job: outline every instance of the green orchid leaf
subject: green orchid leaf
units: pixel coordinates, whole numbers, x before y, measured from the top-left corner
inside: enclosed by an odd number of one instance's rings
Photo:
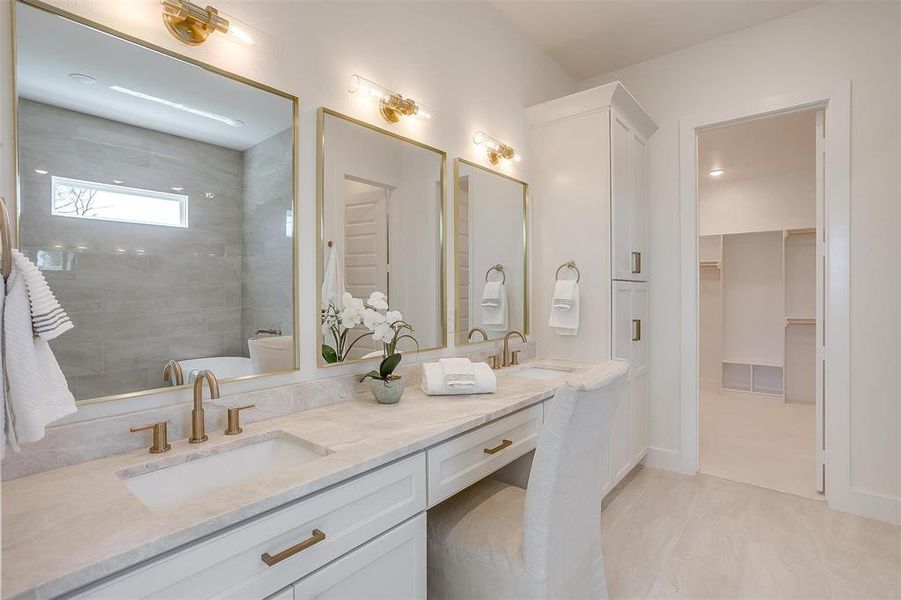
[[[379,370],[382,379],[387,379],[397,367],[401,361],[402,357],[400,353],[394,353],[387,357],[381,362]]]
[[[380,375],[379,371],[373,370],[368,372],[361,376],[360,381],[364,381],[368,378],[377,379],[382,379],[381,375]]]
[[[338,362],[338,357],[335,349],[327,345],[323,344],[322,347],[322,355],[325,361],[330,364]]]

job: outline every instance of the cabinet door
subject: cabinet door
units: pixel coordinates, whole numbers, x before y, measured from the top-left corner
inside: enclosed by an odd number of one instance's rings
[[[635,378],[629,383],[631,428],[630,437],[631,463],[635,464],[644,458],[647,452],[649,444],[649,424],[648,389],[648,376],[646,373]]]
[[[640,136],[633,132],[630,145],[631,187],[630,193],[631,263],[630,279],[641,281],[647,281],[647,209],[647,148],[646,143]]]
[[[426,514],[421,514],[294,584],[294,600],[426,600]]]
[[[632,213],[631,190],[632,185],[630,144],[633,133],[631,127],[615,110],[611,110],[611,241],[612,278],[619,280],[631,280],[635,278],[633,274],[632,236]]]

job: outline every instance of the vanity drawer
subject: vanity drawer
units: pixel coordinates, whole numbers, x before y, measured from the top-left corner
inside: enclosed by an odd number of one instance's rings
[[[536,447],[538,433],[542,420],[542,406],[539,404],[493,422],[427,450],[428,474],[428,500],[431,507],[471,485]]]
[[[77,597],[95,599],[152,598],[182,599],[219,598],[265,598],[425,509],[426,497],[425,456],[421,453],[298,502],[137,568],[104,584],[89,589]],[[304,541],[308,542],[303,550],[269,565],[261,558],[265,553],[274,557]],[[326,538],[319,540],[313,530],[324,532]]]

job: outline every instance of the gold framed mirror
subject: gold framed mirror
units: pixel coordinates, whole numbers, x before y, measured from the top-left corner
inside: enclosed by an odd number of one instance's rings
[[[20,249],[42,272],[76,327],[50,344],[78,404],[124,399],[189,385],[194,372],[208,367],[224,382],[250,379],[299,369],[297,330],[297,203],[296,176],[299,101],[297,97],[153,45],[34,0],[18,0],[14,3],[17,165],[19,184],[17,227]]]
[[[528,245],[528,183],[461,158],[456,158],[454,168],[455,194],[455,302],[457,345],[463,345],[502,338],[513,329],[528,335],[529,324]]]
[[[444,199],[446,152],[323,107],[318,110],[317,196],[318,243],[317,248],[317,320],[321,326],[317,333],[320,367],[382,357],[382,345],[371,323],[343,319],[344,297],[362,306],[372,306],[373,294],[379,295],[383,310],[393,311],[412,327],[416,343],[406,340],[397,349],[406,352],[427,351],[447,346]]]

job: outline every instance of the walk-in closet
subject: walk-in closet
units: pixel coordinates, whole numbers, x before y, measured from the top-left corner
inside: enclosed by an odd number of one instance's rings
[[[699,199],[700,229],[699,244],[701,472],[809,497],[818,497],[817,434],[818,411],[817,394],[817,267],[818,263],[817,156],[818,115],[814,110],[727,126],[702,133],[699,142]]]

